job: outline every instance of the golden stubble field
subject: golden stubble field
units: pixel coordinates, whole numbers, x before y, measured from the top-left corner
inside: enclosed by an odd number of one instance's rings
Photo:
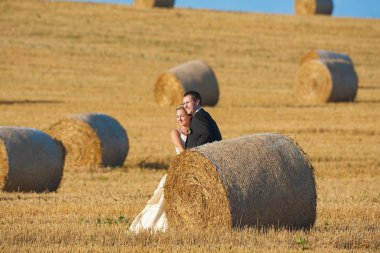
[[[54,193],[0,193],[0,252],[65,251],[69,252],[100,251],[289,251],[308,249],[315,251],[353,250],[364,251],[380,251],[380,20],[325,17],[303,17],[178,9],[136,9],[130,6],[42,1],[2,0],[0,4],[0,125],[33,127],[42,130],[68,115],[85,112],[102,112],[114,117],[126,128],[130,142],[130,151],[123,167],[114,169],[96,169],[70,168],[65,173],[59,190]],[[146,203],[176,153],[169,140],[169,131],[176,126],[174,108],[159,107],[154,103],[153,88],[157,77],[163,71],[190,59],[204,59],[214,70],[218,79],[221,94],[219,104],[213,108],[206,108],[216,120],[225,139],[261,132],[277,132],[293,136],[309,155],[315,168],[318,192],[317,223],[310,232],[301,231],[241,229],[229,231],[177,232],[131,235],[126,232],[131,221]],[[360,79],[358,94],[355,103],[333,103],[312,105],[298,102],[294,89],[294,81],[299,59],[309,49],[325,49],[350,54]]]

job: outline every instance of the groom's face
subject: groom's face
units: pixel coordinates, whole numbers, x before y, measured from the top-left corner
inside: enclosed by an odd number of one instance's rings
[[[194,101],[191,95],[188,95],[183,98],[183,105],[188,114],[192,114],[200,107],[199,105],[199,101]]]

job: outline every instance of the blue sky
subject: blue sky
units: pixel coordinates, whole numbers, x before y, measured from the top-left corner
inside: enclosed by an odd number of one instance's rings
[[[237,11],[252,12],[267,13],[290,14],[291,16],[294,12],[294,0],[176,0],[175,6],[181,8],[197,8],[230,11]],[[342,17],[375,18],[380,18],[380,0],[333,0],[334,6],[333,16]],[[133,0],[79,0],[77,1],[90,2],[101,2],[108,3],[129,4],[133,3]]]

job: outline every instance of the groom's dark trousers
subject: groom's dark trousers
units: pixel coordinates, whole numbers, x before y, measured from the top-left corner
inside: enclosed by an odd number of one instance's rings
[[[222,136],[216,123],[212,118],[208,112],[207,112],[202,108],[194,114],[190,124],[190,133],[187,138],[185,145],[186,148],[190,148],[202,145],[206,143],[222,140]]]

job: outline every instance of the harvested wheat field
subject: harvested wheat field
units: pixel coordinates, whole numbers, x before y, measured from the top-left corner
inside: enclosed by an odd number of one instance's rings
[[[307,249],[315,251],[354,250],[363,251],[380,251],[380,20],[343,18],[327,16],[292,16],[182,9],[136,8],[132,6],[44,1],[26,1],[2,0],[0,6],[0,125],[45,129],[62,118],[87,112],[103,113],[116,119],[128,133],[129,153],[123,165],[116,168],[96,168],[89,170],[65,169],[59,189],[50,193],[18,193],[0,192],[0,251],[11,252],[59,251],[63,252],[178,251],[211,251],[234,252],[271,251],[286,252]],[[218,78],[219,98],[216,107],[205,107],[217,122],[225,140],[253,134],[275,132],[292,136],[309,156],[315,171],[317,198],[316,221],[310,231],[269,228],[263,231],[253,228],[223,229],[198,232],[186,231],[170,231],[156,234],[144,233],[136,235],[126,232],[133,219],[145,205],[175,156],[174,148],[170,142],[169,133],[176,126],[174,106],[161,107],[156,104],[154,96],[154,85],[161,72],[193,59],[202,59],[210,65]],[[358,76],[358,89],[354,102],[308,104],[298,99],[295,89],[295,79],[300,57],[312,50],[324,50],[343,53],[350,56]]]

